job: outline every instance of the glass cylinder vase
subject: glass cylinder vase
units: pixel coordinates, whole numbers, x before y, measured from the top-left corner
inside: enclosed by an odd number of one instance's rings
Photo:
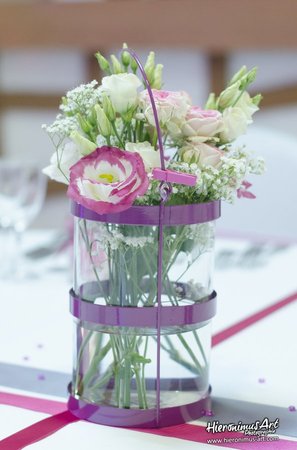
[[[134,206],[121,213],[99,215],[75,203],[71,206],[75,218],[74,265],[74,285],[70,297],[71,310],[75,321],[73,374],[68,407],[78,417],[94,422],[118,426],[153,427],[167,426],[196,419],[209,409],[209,363],[211,340],[211,318],[215,315],[216,297],[212,283],[214,247],[214,232],[215,220],[220,216],[220,201],[194,205],[168,206]]]

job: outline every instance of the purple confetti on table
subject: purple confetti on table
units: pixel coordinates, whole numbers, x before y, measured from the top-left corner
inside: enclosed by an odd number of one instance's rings
[[[212,410],[206,410],[205,412],[205,416],[211,417],[215,415],[214,414]]]
[[[43,374],[39,374],[37,378],[39,378],[37,379],[41,381],[45,380],[45,376]]]
[[[29,356],[24,356],[23,359],[24,361],[28,361],[30,359]]]
[[[294,405],[290,405],[288,409],[289,409],[290,412],[296,412],[296,407]]]
[[[37,346],[37,348],[41,349],[45,346],[43,344],[39,343]]]
[[[259,377],[258,382],[262,384],[265,383],[266,379],[265,381],[265,378],[260,378]]]

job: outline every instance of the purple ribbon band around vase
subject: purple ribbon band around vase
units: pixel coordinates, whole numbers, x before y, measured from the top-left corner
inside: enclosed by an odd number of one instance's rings
[[[71,290],[70,293],[70,310],[73,316],[81,320],[97,324],[109,326],[144,327],[155,328],[158,316],[158,307],[129,307],[102,305],[95,304],[89,301],[82,299]],[[215,315],[216,309],[216,294],[214,290],[206,301],[183,306],[164,306],[160,308],[160,318],[161,327],[193,325],[210,320]]]
[[[101,222],[134,225],[159,225],[160,217],[160,206],[133,206],[126,210],[119,213],[104,214],[100,215],[90,210],[75,202],[72,202],[71,207],[72,214],[77,217],[89,220]],[[221,204],[219,200],[205,203],[168,206],[164,206],[163,212],[162,222],[164,226],[195,224],[202,223],[218,219],[221,214]]]
[[[97,405],[88,403],[71,395],[69,396],[68,405],[68,409],[77,417],[81,419],[96,423],[121,427],[153,428],[170,426],[194,420],[204,415],[206,411],[211,409],[210,402],[210,387],[207,393],[201,400],[187,404],[173,407],[161,408],[159,421],[156,418],[156,409],[148,409],[144,410],[119,408],[103,405]],[[69,389],[71,392],[71,385]]]

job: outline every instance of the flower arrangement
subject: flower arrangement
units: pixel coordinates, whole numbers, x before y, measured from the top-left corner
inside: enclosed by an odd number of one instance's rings
[[[77,348],[71,391],[73,403],[78,401],[125,410],[159,410],[165,406],[163,413],[154,423],[160,427],[160,417],[167,423],[165,407],[182,409],[174,411],[176,423],[187,417],[197,418],[208,394],[208,362],[210,343],[208,324],[211,317],[199,313],[199,322],[175,323],[176,308],[195,307],[213,301],[211,270],[214,244],[214,214],[208,219],[187,221],[185,211],[199,205],[218,204],[218,200],[234,201],[235,196],[253,198],[247,178],[250,173],[261,174],[264,168],[264,159],[250,155],[245,148],[234,146],[235,139],[246,131],[261,100],[261,94],[251,97],[246,90],[256,77],[256,70],[243,67],[236,73],[225,90],[217,96],[210,94],[204,109],[194,105],[186,92],[171,92],[162,89],[162,64],[156,64],[153,51],[147,58],[144,71],[152,90],[148,91],[138,76],[136,58],[124,47],[120,60],[112,54],[110,62],[100,54],[96,54],[101,70],[106,73],[100,85],[95,81],[78,87],[67,93],[60,106],[61,112],[51,126],[44,126],[55,147],[51,162],[44,172],[52,178],[68,185],[68,196],[92,216],[75,213],[75,282],[72,303],[79,302],[78,311],[84,311],[89,305],[110,308],[120,317],[122,309],[141,314],[138,322],[126,317],[125,327],[105,320],[94,323],[93,312],[86,318],[76,314]],[[169,220],[164,227],[155,219],[148,223],[118,219],[117,213],[128,211],[132,206],[159,211],[165,201],[165,207],[177,208],[178,221]],[[169,321],[157,327],[142,315],[159,310],[161,305],[168,313]],[[160,381],[160,353],[173,374],[180,374],[184,377],[174,381],[168,377]],[[174,184],[165,199],[160,191],[160,181],[165,172]],[[129,416],[129,421],[116,421],[117,425],[143,425],[148,416],[140,416]],[[112,424],[101,413],[100,408],[98,422]],[[108,417],[113,417],[113,410],[108,410]],[[185,321],[195,316],[191,312]],[[157,110],[159,125],[154,116]],[[76,405],[72,410],[79,415]],[[151,101],[152,94],[156,110]],[[189,402],[189,410],[184,409]]]
[[[155,205],[159,203],[159,182],[153,176],[154,169],[160,167],[160,154],[158,148],[156,125],[148,92],[137,75],[137,65],[129,53],[124,51],[120,61],[112,54],[110,63],[98,52],[96,56],[102,71],[108,75],[103,77],[101,85],[96,81],[78,87],[67,93],[60,106],[61,112],[51,126],[44,126],[56,149],[50,164],[44,171],[49,177],[69,185],[68,196],[99,213],[117,212],[128,208],[132,205]],[[260,93],[252,98],[246,90],[256,77],[256,69],[248,70],[244,66],[234,75],[226,89],[217,96],[210,94],[204,108],[192,104],[190,96],[184,91],[175,92],[162,90],[162,64],[155,64],[155,52],[150,52],[144,69],[152,88],[165,148],[167,169],[197,176],[195,186],[175,185],[168,205],[198,203],[221,199],[231,202],[237,194],[247,191],[246,178],[250,173],[259,174],[263,172],[264,166],[263,159],[252,155],[244,148],[233,145],[236,138],[245,133],[248,125],[252,123],[252,116],[259,109]]]

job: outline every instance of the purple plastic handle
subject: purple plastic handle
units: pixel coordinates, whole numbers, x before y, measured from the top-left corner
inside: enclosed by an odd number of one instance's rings
[[[101,325],[111,326],[156,328],[158,320],[158,307],[124,307],[118,306],[98,305],[77,296],[72,289],[70,292],[70,310],[73,316],[81,320]],[[210,320],[216,314],[216,293],[214,290],[211,295],[205,301],[184,306],[162,306],[160,309],[159,319],[161,328],[166,327],[192,325],[201,323]]]

